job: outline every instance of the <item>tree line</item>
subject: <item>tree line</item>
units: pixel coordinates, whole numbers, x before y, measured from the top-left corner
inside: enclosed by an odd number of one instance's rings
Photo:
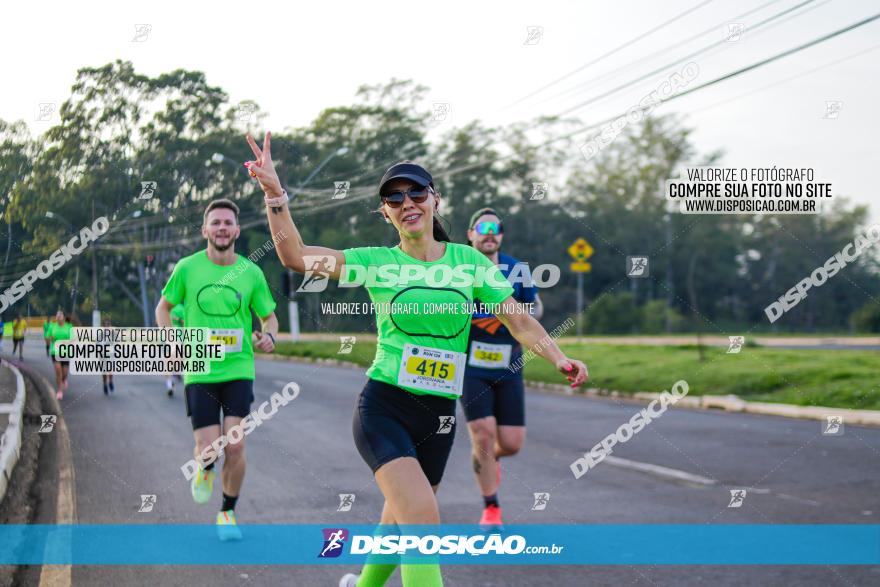
[[[676,177],[684,167],[717,163],[723,152],[697,153],[687,129],[676,116],[649,117],[629,127],[587,162],[577,148],[586,138],[577,119],[544,118],[491,128],[478,121],[455,127],[425,105],[427,88],[407,79],[361,87],[349,105],[328,107],[305,127],[271,129],[279,174],[293,198],[292,212],[306,242],[340,248],[395,244],[396,233],[378,215],[377,181],[388,166],[403,159],[417,160],[431,170],[442,196],[440,213],[454,241],[466,242],[467,221],[475,209],[490,205],[502,214],[505,231],[504,251],[533,265],[552,263],[563,269],[559,284],[542,292],[546,325],[552,327],[572,316],[580,320],[585,333],[736,332],[880,332],[880,264],[876,250],[869,250],[771,326],[763,309],[848,243],[867,224],[869,209],[835,195],[833,207],[818,215],[683,215],[669,210],[663,192],[665,179]],[[36,138],[23,122],[0,121],[0,240],[0,293],[98,217],[107,217],[111,228],[99,242],[44,280],[5,313],[46,314],[72,310],[85,325],[93,308],[111,316],[116,324],[150,325],[155,304],[176,260],[205,246],[200,233],[203,206],[211,199],[227,196],[241,206],[242,234],[236,249],[245,257],[270,241],[260,192],[240,165],[252,157],[242,135],[263,132],[265,116],[255,101],[232,103],[224,89],[209,84],[203,72],[180,70],[152,77],[138,73],[130,62],[117,61],[98,68],[80,68],[68,99],[57,110],[57,118]],[[372,328],[371,315],[322,316],[320,302],[367,301],[366,291],[331,287],[321,294],[298,294],[303,330],[366,331]],[[569,268],[568,246],[581,236],[593,245],[592,270],[584,276],[585,314],[576,317],[577,277]],[[287,324],[288,275],[272,253],[258,261],[274,290],[282,326]],[[626,256],[648,256],[650,277],[634,280],[626,276]]]

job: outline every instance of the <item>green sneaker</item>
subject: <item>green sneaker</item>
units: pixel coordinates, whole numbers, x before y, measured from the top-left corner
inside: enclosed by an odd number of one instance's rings
[[[207,503],[211,497],[213,488],[213,484],[216,474],[215,468],[208,470],[199,469],[196,475],[191,482],[191,490],[193,498],[196,503],[203,504]]]
[[[218,512],[216,519],[218,537],[221,541],[238,540],[242,540],[242,534],[240,530],[237,526],[235,515],[233,510],[229,510]]]

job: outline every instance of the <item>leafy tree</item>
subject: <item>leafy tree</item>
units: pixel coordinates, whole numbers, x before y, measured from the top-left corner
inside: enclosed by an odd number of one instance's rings
[[[850,318],[850,323],[853,330],[862,333],[876,333],[880,332],[880,303],[873,301],[866,304],[854,312]]]
[[[494,128],[475,120],[457,127],[439,127],[426,103],[427,88],[410,80],[393,79],[386,83],[361,86],[351,103],[328,107],[306,126],[278,130],[273,136],[273,150],[280,176],[293,199],[291,210],[306,242],[337,247],[396,244],[398,236],[379,216],[378,180],[389,166],[403,159],[416,160],[430,169],[442,194],[441,213],[455,242],[465,242],[468,218],[478,208],[491,205],[502,214],[507,235],[503,250],[533,265],[554,264],[562,269],[560,283],[541,292],[549,325],[574,314],[577,276],[569,270],[568,246],[579,236],[593,244],[592,272],[585,275],[587,332],[659,332],[688,328],[711,333],[770,328],[763,309],[849,243],[868,219],[867,209],[840,198],[820,216],[684,215],[668,209],[663,184],[686,167],[718,162],[720,153],[698,154],[685,127],[674,117],[648,118],[626,129],[586,165],[574,143],[578,121],[542,119]],[[98,306],[121,324],[147,323],[174,261],[204,246],[200,231],[205,202],[225,196],[240,204],[242,233],[236,250],[246,256],[269,241],[261,192],[239,164],[253,157],[242,135],[260,128],[265,115],[251,99],[234,105],[222,89],[209,84],[203,72],[180,69],[153,77],[138,73],[130,62],[116,61],[103,66],[80,68],[69,97],[59,108],[60,121],[34,141],[23,123],[0,122],[0,252],[4,263],[0,281],[4,289],[101,214],[110,220],[111,230],[100,242],[47,279],[38,281],[28,299],[36,311],[48,313],[73,301],[81,315]],[[873,328],[867,302],[880,290],[878,251],[868,250],[777,322],[772,329],[829,330],[845,328],[851,314],[854,328]],[[364,289],[331,287],[323,294],[298,295],[305,329],[366,331],[374,327],[371,315],[332,316],[321,313],[321,301],[368,301]],[[279,303],[279,319],[286,326],[288,273],[271,253],[259,260]],[[649,255],[650,277],[632,280],[625,275],[625,256]],[[548,197],[532,198],[535,183],[548,183]],[[334,182],[350,183],[345,198],[335,198]],[[155,191],[142,197],[143,182],[155,182]]]

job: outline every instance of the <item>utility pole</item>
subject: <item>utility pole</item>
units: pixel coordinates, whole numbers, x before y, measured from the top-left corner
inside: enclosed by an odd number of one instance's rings
[[[92,327],[99,327],[101,323],[98,295],[97,278],[97,270],[96,251],[94,246],[90,246],[91,251],[92,279]],[[92,203],[92,218],[95,218],[95,204],[93,198]]]
[[[75,280],[74,287],[71,294],[71,304],[70,315],[74,314],[75,310],[75,306],[78,288],[79,267],[79,263],[76,261],[75,270]]]
[[[137,265],[138,269],[138,273],[141,292],[141,302],[143,313],[144,326],[148,328],[151,324],[149,314],[149,306],[147,296],[147,290],[144,264],[142,260],[139,260]]]
[[[10,252],[11,248],[12,240],[12,222],[8,215],[8,211],[5,219],[7,222],[7,226],[8,230],[7,233],[8,237],[7,242],[7,247],[4,265],[4,267],[8,266]]]
[[[147,235],[146,216],[143,219],[143,240],[144,248],[138,253],[140,256],[137,261],[138,276],[139,280],[144,326],[148,327],[152,325],[150,310],[149,296],[147,286],[147,276],[144,257],[146,256]],[[140,217],[140,211],[136,211],[133,217]]]

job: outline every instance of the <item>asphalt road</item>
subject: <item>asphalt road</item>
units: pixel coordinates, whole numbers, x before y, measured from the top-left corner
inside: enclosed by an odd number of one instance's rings
[[[503,461],[503,481],[499,495],[507,523],[694,523],[878,523],[880,513],[880,430],[847,426],[842,436],[822,436],[819,422],[737,414],[672,409],[624,445],[616,446],[614,463],[607,461],[576,481],[568,464],[636,413],[640,404],[529,392],[527,398],[528,439],[521,455]],[[240,523],[375,523],[383,501],[369,470],[357,454],[350,430],[355,399],[366,378],[361,370],[261,360],[257,362],[256,405],[291,380],[300,384],[302,394],[247,438],[248,472],[236,512]],[[169,400],[159,377],[116,376],[117,394],[104,397],[98,376],[74,376],[61,407],[69,430],[76,478],[75,497],[78,523],[211,523],[220,503],[218,483],[211,506],[194,505],[180,467],[192,455],[192,438],[180,391]],[[443,570],[447,585],[514,586],[537,585],[792,585],[859,585],[880,583],[880,567],[541,566],[445,566]],[[358,569],[341,567],[228,566],[186,567],[73,567],[73,585],[334,585],[342,574]],[[469,442],[464,425],[460,426],[439,495],[442,520],[447,523],[476,523],[483,507],[470,469]],[[28,344],[26,364],[53,382],[51,365],[36,341]],[[730,488],[747,488],[748,494],[740,508],[729,508]],[[339,492],[356,494],[351,512],[336,512]],[[545,511],[532,511],[533,492],[550,492],[549,503]],[[138,513],[142,493],[158,496],[152,512]],[[669,388],[674,381],[657,381],[656,392]],[[397,572],[388,585],[401,584]],[[694,476],[685,480],[675,477],[682,472]]]

